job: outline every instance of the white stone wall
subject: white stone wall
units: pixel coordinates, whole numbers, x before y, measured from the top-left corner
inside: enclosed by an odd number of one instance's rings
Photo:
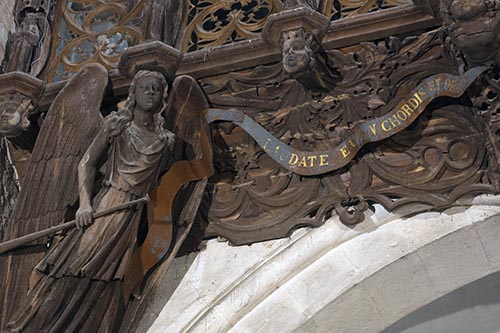
[[[9,31],[14,31],[15,27],[14,13],[15,0],[0,0],[0,14],[1,12],[0,19],[0,63],[3,58],[5,53],[5,47],[7,42],[8,36]]]
[[[335,216],[319,229],[299,229],[291,238],[239,247],[231,247],[227,243],[211,240],[195,259],[163,310],[151,315],[159,316],[147,332],[201,332],[265,333],[270,332],[324,333],[379,332],[421,307],[471,282],[500,270],[500,204],[498,196],[492,201],[482,201],[471,207],[458,207],[439,213],[426,213],[407,218],[399,218],[380,209],[361,224],[352,229],[342,225]]]

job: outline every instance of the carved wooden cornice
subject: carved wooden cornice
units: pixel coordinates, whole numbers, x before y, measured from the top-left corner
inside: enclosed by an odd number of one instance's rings
[[[279,47],[281,37],[283,32],[301,29],[312,34],[317,42],[321,43],[330,26],[330,21],[326,16],[315,11],[307,7],[300,7],[274,14],[269,17],[260,37],[269,44]]]
[[[429,6],[407,5],[378,12],[365,14],[332,22],[324,38],[322,44],[325,49],[337,49],[376,39],[382,39],[392,35],[421,30],[438,26],[440,21]],[[178,73],[190,75],[196,78],[207,77],[270,63],[281,58],[279,48],[272,48],[261,38],[255,39],[192,52],[185,54]]]
[[[392,35],[421,30],[438,26],[440,22],[430,4],[426,2],[418,5],[407,5],[338,20],[331,23],[322,43],[325,49],[337,49],[376,39],[382,39]],[[183,54],[182,59],[176,74],[181,75],[189,75],[198,79],[250,68],[279,61],[281,57],[279,47],[271,47],[261,37],[247,40],[200,50]],[[153,42],[129,48],[123,56],[127,59],[137,59],[134,61],[158,61],[157,65],[149,64],[159,68],[163,65],[168,66],[167,58],[163,59],[151,60],[161,54],[161,50],[173,49],[160,42]],[[122,72],[111,69],[110,73],[113,84],[113,91],[116,96],[125,96],[130,79]],[[48,84],[40,105],[41,109],[46,109],[66,81]],[[140,55],[143,50],[148,55]]]
[[[19,93],[32,100],[35,105],[42,96],[45,86],[44,82],[28,74],[21,72],[11,72],[9,73],[0,75],[0,95],[14,93]]]
[[[157,71],[163,74],[171,83],[174,79],[182,58],[182,52],[170,46],[158,41],[153,41],[128,48],[122,55],[118,67],[121,74],[125,76],[132,77],[140,70],[144,69]]]

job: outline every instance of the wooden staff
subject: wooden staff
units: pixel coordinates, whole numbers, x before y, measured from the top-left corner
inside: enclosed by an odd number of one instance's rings
[[[2,254],[18,247],[40,238],[54,234],[59,231],[71,228],[76,225],[76,219],[68,222],[61,224],[36,232],[17,238],[4,242],[0,243],[0,254]],[[140,203],[147,202],[149,201],[149,197],[147,194],[145,197],[127,202],[105,210],[93,214],[93,218],[95,219],[112,213],[121,210],[134,206]]]

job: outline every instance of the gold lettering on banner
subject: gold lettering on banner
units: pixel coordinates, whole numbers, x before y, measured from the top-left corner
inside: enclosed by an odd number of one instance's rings
[[[426,98],[428,96],[425,90],[426,89],[420,88],[418,92],[419,96],[422,98]]]
[[[401,111],[402,109],[403,111],[408,113],[408,115],[411,115],[413,113],[413,109],[407,104],[405,104],[401,107]]]
[[[328,155],[322,155],[318,156],[320,157],[320,164],[318,165],[323,166],[327,166],[329,164],[327,159],[328,157]]]
[[[408,127],[425,109],[429,102],[437,97],[444,96],[454,97],[459,96],[471,82],[487,69],[486,67],[477,67],[460,76],[453,76],[445,74],[435,75],[424,80],[408,95],[403,99],[398,98],[396,107],[389,110],[381,116],[356,123],[346,131],[344,141],[322,151],[302,151],[282,143],[277,145],[278,141],[265,131],[264,127],[257,130],[250,126],[244,129],[257,139],[264,149],[273,159],[286,168],[295,173],[302,175],[317,175],[344,167],[351,161],[365,144],[386,139]],[[219,119],[218,114],[219,110],[214,110],[214,115],[211,119]],[[267,139],[263,134],[269,135],[273,139]],[[250,132],[256,131],[255,135]]]
[[[417,93],[414,94],[414,96],[418,101],[420,105],[423,101],[419,95],[418,91]]]
[[[348,146],[344,146],[339,149],[339,150],[341,153],[343,158],[345,158],[350,155],[350,152],[348,148],[346,147]]]
[[[407,120],[409,115],[402,110],[399,110],[396,114],[396,115],[401,121],[405,121]]]
[[[450,79],[446,79],[445,82],[445,89],[450,92],[455,92],[457,87],[457,81],[455,80]]]
[[[434,82],[435,81],[429,81],[428,83],[428,87],[430,91],[435,91],[436,89]]]
[[[315,163],[317,159],[317,156],[309,156],[308,158],[309,162],[309,166],[312,167],[314,167]]]
[[[438,93],[441,91],[441,79],[437,78],[435,80]]]
[[[417,109],[420,104],[419,100],[415,98],[411,98],[407,101],[410,106],[415,110]]]
[[[319,166],[324,166],[328,165],[328,155],[320,155],[300,156],[296,153],[292,153],[289,160],[288,159],[288,164],[291,166],[307,167],[308,168],[317,166],[319,160]]]
[[[383,131],[387,132],[391,130],[391,128],[389,124],[389,122],[390,121],[386,120],[381,123],[381,128],[382,126]]]
[[[292,153],[289,161],[288,162],[289,165],[293,165],[297,164],[299,160],[299,156],[297,154],[293,153]]]

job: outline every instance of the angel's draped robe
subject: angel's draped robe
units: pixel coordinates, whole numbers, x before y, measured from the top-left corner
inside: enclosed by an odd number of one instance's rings
[[[32,279],[32,288],[29,296],[30,304],[17,313],[16,319],[8,324],[8,332],[111,332],[117,330],[125,305],[122,285],[128,262],[136,244],[137,232],[143,207],[136,209],[123,210],[95,220],[93,224],[83,232],[76,229],[71,230],[61,241],[52,247],[48,254],[36,267]],[[170,160],[171,143],[165,134],[165,130],[157,130],[161,133],[143,131],[130,122],[127,127],[113,136],[108,136],[110,143],[108,154],[108,173],[101,189],[94,199],[93,207],[95,211],[101,211],[144,196],[156,185],[161,171],[165,170]],[[103,129],[108,133],[116,133],[116,129],[106,127],[114,126],[114,122],[107,118]]]

